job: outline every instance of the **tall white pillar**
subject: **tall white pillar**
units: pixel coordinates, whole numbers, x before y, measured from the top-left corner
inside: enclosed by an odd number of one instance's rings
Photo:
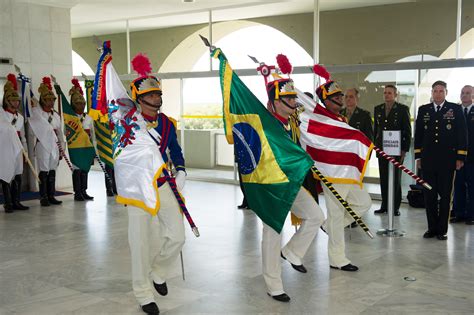
[[[52,74],[56,77],[58,82],[67,93],[71,85],[72,69],[72,49],[71,32],[70,9],[44,6],[10,0],[0,0],[0,57],[12,58],[14,64],[18,65],[24,74],[32,78],[33,90],[36,95],[42,77]],[[57,172],[57,188],[71,187],[71,175],[65,164],[61,162]],[[14,65],[0,65],[0,77],[4,77],[9,73],[15,73]]]

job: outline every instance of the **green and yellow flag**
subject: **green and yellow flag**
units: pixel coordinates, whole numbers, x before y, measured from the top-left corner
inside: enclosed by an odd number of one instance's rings
[[[95,156],[95,150],[88,135],[83,129],[81,120],[75,113],[66,97],[58,85],[55,85],[56,91],[61,100],[66,137],[69,155],[72,163],[73,164],[80,169],[87,172],[89,171]]]
[[[250,208],[261,218],[263,222],[272,227],[276,232],[280,233],[288,214],[305,177],[313,164],[313,160],[302,148],[292,141],[288,134],[277,120],[245,85],[231,68],[225,56],[220,49],[215,49],[212,54],[214,58],[218,58],[220,62],[220,80],[223,99],[224,128],[227,140],[231,145],[233,142],[245,192]]]
[[[101,161],[108,165],[109,167],[113,167],[113,149],[111,133],[109,126],[108,120],[102,122],[98,119],[94,121],[94,128],[95,136],[97,147],[98,154]],[[92,107],[92,97],[94,85],[94,80],[85,80],[86,97],[87,107],[90,110]]]

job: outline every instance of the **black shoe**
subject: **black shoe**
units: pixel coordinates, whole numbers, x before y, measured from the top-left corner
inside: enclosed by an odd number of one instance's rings
[[[474,220],[466,220],[465,224],[468,225],[474,225]]]
[[[249,209],[247,204],[240,204],[242,205],[238,205],[238,209]]]
[[[83,197],[82,193],[75,193],[74,196],[74,200],[77,201],[85,201],[84,197]]]
[[[12,206],[10,205],[8,205],[4,204],[4,207],[5,213],[13,213],[14,211]]]
[[[28,207],[23,205],[19,202],[13,202],[13,206],[12,206],[14,210],[27,210],[30,208]]]
[[[423,238],[433,238],[437,235],[435,233],[428,230],[428,231],[425,232],[423,236]]]
[[[295,265],[290,262],[291,266],[296,270],[299,272],[303,273],[307,273],[307,269],[302,264],[300,265]],[[287,260],[285,256],[284,256],[281,251],[281,258],[284,258],[282,259]]]
[[[57,205],[62,204],[62,201],[57,200],[54,196],[52,196],[48,197],[48,199],[49,203],[53,205]]]
[[[95,198],[91,196],[86,193],[86,191],[82,191],[82,195],[85,200],[92,200]]]
[[[154,288],[155,288],[158,293],[162,296],[166,296],[168,293],[167,285],[166,282],[162,283],[163,284],[158,284],[153,281]]]
[[[462,218],[452,217],[449,222],[452,223],[458,223],[466,221],[466,219]]]
[[[48,198],[41,198],[40,201],[41,206],[46,207],[50,206],[50,202],[49,202]]]
[[[160,312],[158,307],[156,303],[155,302],[151,302],[151,303],[144,305],[141,306],[141,308],[146,314],[153,315],[158,315]]]
[[[285,293],[278,295],[274,295],[276,296],[271,295],[268,293],[266,293],[274,299],[281,302],[289,302],[291,300],[289,296]]]
[[[400,216],[400,211],[399,210],[395,210],[394,215],[395,216]]]
[[[374,213],[375,214],[386,214],[387,212],[387,210],[385,209],[377,209],[379,210],[375,210]]]
[[[446,234],[442,235],[437,235],[437,239],[440,240],[447,240],[448,238]]]
[[[330,266],[330,268],[336,269],[344,271],[354,272],[359,270],[360,269],[356,266],[349,263],[349,264],[346,265],[341,267]]]

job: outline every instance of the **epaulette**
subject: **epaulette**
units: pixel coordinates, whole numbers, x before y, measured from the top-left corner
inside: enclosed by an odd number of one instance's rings
[[[165,116],[167,117],[168,117],[168,118],[173,124],[176,130],[177,128],[177,120],[171,117]]]

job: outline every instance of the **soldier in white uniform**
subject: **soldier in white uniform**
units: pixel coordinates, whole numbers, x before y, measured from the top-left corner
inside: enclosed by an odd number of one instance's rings
[[[92,138],[93,122],[92,118],[84,112],[86,102],[83,96],[83,91],[79,84],[77,79],[72,79],[73,86],[69,92],[70,98],[70,102],[71,106],[81,122],[84,130],[88,135],[92,143]],[[88,180],[88,172],[84,171],[73,165],[73,171],[72,175],[73,183],[73,188],[75,195],[74,200],[78,201],[91,200],[95,199],[92,196],[88,195],[86,191],[88,186],[87,182]]]
[[[41,206],[57,205],[63,203],[55,198],[55,192],[56,170],[59,164],[60,156],[59,148],[55,147],[53,151],[49,152],[42,144],[38,139],[35,148],[35,153],[39,170]],[[59,114],[54,109],[54,104],[56,97],[52,90],[50,79],[45,77],[38,90],[40,94],[40,98],[39,103],[41,108],[35,108],[36,112],[40,115],[42,119],[46,120],[53,129],[57,137],[62,148],[65,149],[64,143],[64,139],[61,134],[61,127],[63,123]]]
[[[20,103],[20,99],[17,90],[17,81],[14,74],[9,74],[7,77],[7,81],[4,87],[3,106],[2,117],[9,123],[10,123],[17,133],[21,141],[23,147],[26,151],[26,143],[24,127],[24,118],[18,111]],[[26,210],[30,208],[25,206],[20,203],[21,185],[24,161],[22,157],[15,160],[15,168],[14,172],[15,176],[10,183],[1,180],[5,202],[4,205],[5,212],[10,213],[14,210]]]
[[[326,203],[328,217],[325,226],[328,236],[328,249],[329,263],[331,268],[345,271],[354,272],[360,268],[350,263],[352,262],[346,257],[345,250],[344,227],[352,223],[355,220],[349,216],[336,198],[324,184],[323,187],[324,195]],[[368,192],[356,184],[350,184],[332,183],[332,185],[340,195],[350,206],[355,212],[361,216],[371,208],[372,201]],[[317,88],[316,93],[318,97],[328,110],[337,116],[339,121],[347,122],[344,116],[339,114],[343,105],[342,100],[344,95],[337,83],[333,81],[328,81]]]

